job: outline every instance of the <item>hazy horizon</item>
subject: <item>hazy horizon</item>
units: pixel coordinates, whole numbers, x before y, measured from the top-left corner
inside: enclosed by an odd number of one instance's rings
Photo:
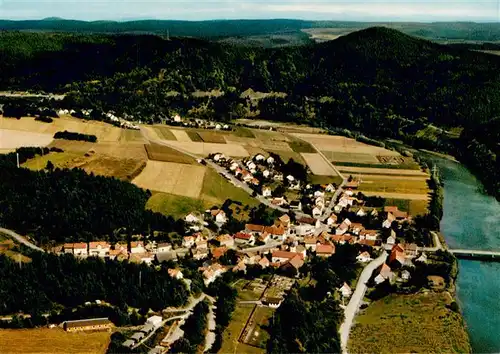
[[[439,1],[390,0],[382,1],[375,0],[357,1],[316,1],[308,2],[293,0],[286,1],[272,0],[219,0],[198,2],[193,0],[173,1],[160,1],[94,0],[84,2],[73,0],[0,0],[0,19],[9,20],[39,20],[52,17],[75,20],[94,21],[169,20],[192,21],[215,20],[276,19],[290,19],[320,21],[413,22],[499,22],[499,1],[473,1],[469,0]]]

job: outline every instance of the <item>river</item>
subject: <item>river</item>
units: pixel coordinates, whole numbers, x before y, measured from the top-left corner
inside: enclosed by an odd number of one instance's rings
[[[450,248],[464,248],[494,250],[500,250],[500,203],[483,192],[481,184],[464,166],[453,161],[432,157],[433,162],[439,167],[444,183],[444,214],[441,223],[441,230]],[[459,260],[459,274],[457,282],[457,293],[470,336],[473,353],[500,353],[500,303],[499,299],[500,291],[500,263]]]

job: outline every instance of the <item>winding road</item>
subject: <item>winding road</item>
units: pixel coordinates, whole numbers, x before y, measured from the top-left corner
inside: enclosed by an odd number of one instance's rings
[[[35,245],[29,241],[23,236],[22,236],[11,230],[3,228],[0,227],[0,234],[2,234],[14,239],[15,240],[19,243],[20,243],[34,250],[42,252],[46,252],[43,249]]]
[[[358,311],[367,289],[366,283],[370,278],[374,270],[383,264],[386,260],[388,256],[388,253],[384,251],[380,256],[368,264],[363,270],[360,276],[355,290],[345,310],[344,314],[345,318],[343,323],[341,324],[339,332],[341,341],[341,347],[342,353],[347,354],[347,345],[354,318]]]

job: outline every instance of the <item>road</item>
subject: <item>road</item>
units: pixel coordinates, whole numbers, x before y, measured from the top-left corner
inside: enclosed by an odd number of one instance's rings
[[[386,261],[388,254],[384,251],[380,256],[368,264],[363,270],[357,283],[357,286],[345,310],[344,316],[345,316],[344,322],[341,325],[339,332],[341,340],[341,347],[342,353],[347,354],[347,345],[352,324],[355,316],[358,311],[367,289],[366,283],[370,278],[374,270],[380,266]]]
[[[161,312],[165,313],[176,312],[180,312],[191,311],[199,302],[204,300],[206,296],[207,297],[211,298],[209,296],[205,294],[201,294],[198,298],[190,298],[190,302],[185,307],[179,308],[165,309]]]
[[[0,227],[0,234],[2,234],[12,238],[18,242],[34,250],[42,252],[46,252],[43,249],[35,245],[29,241],[23,236],[22,236],[11,230],[3,228]]]

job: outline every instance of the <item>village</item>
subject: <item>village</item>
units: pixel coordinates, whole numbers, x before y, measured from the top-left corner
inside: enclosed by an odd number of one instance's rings
[[[403,283],[410,280],[412,267],[418,262],[427,263],[426,247],[404,242],[404,227],[412,222],[412,216],[394,206],[380,208],[364,207],[362,201],[356,198],[356,181],[340,186],[326,185],[320,186],[302,185],[303,190],[309,197],[311,204],[304,207],[298,201],[298,207],[291,201],[288,212],[276,218],[271,225],[247,223],[244,228],[232,234],[218,232],[229,220],[224,210],[216,208],[207,211],[203,214],[191,213],[185,216],[186,232],[180,244],[164,242],[147,241],[142,235],[134,235],[130,244],[120,242],[113,244],[107,242],[67,243],[54,249],[57,253],[72,254],[77,257],[96,257],[140,263],[155,266],[165,261],[175,264],[178,260],[190,258],[199,263],[198,271],[202,274],[204,285],[208,286],[228,271],[243,276],[250,270],[271,271],[272,278],[252,286],[262,289],[258,296],[248,301],[240,301],[242,307],[251,304],[257,308],[268,308],[273,310],[279,307],[286,297],[289,289],[302,278],[301,268],[313,257],[329,258],[336,253],[336,248],[349,243],[358,250],[357,261],[361,268],[390,253],[373,273],[370,283],[374,286],[384,283]],[[274,167],[272,158],[265,159],[258,155],[251,159],[239,162],[226,158],[221,154],[216,154],[209,157],[245,180],[244,176],[251,175],[252,179],[246,178],[248,182],[266,186],[270,183],[288,181],[287,188],[300,188],[300,183],[294,183],[294,179],[281,176]],[[174,322],[157,348],[149,353],[164,353],[183,334],[181,327],[192,312],[185,310],[176,314]],[[144,328],[135,333],[122,344],[128,348],[136,348],[168,319],[160,317],[153,323],[147,322]],[[239,341],[251,344],[255,325],[255,311],[249,315]],[[344,283],[338,290],[337,297],[346,305],[354,291],[352,284]],[[189,282],[184,276],[181,267],[168,268],[168,274],[173,278]],[[262,194],[276,204],[276,198],[263,187]],[[235,258],[233,262],[221,262],[222,257],[231,254]],[[312,210],[312,215],[305,216],[303,209]],[[325,202],[325,195],[332,195],[330,202]]]

